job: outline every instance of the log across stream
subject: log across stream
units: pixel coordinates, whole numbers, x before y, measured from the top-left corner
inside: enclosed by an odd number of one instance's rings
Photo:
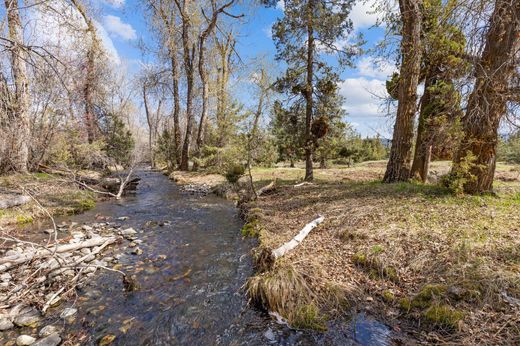
[[[126,292],[118,273],[106,272],[94,277],[90,283],[79,291],[75,299],[64,303],[78,309],[77,317],[71,322],[64,322],[50,313],[43,325],[51,323],[63,327],[62,338],[90,345],[98,345],[102,339],[115,345],[231,345],[262,345],[271,344],[294,345],[323,344],[350,345],[382,345],[390,343],[390,332],[384,325],[361,315],[332,324],[326,333],[293,330],[276,322],[267,313],[250,308],[241,287],[253,271],[250,255],[255,240],[242,239],[240,232],[242,223],[233,204],[217,197],[183,194],[177,186],[159,172],[138,172],[142,179],[135,196],[100,204],[92,211],[57,221],[89,223],[102,219],[121,223],[124,228],[132,227],[140,232],[138,236],[142,253],[134,254],[126,241],[112,247],[113,255],[120,254],[118,268],[134,278],[138,285],[138,290]],[[8,335],[0,333],[0,342],[9,340]]]

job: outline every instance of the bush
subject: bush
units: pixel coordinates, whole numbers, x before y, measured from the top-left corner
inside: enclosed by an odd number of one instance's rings
[[[470,151],[468,151],[458,164],[455,164],[451,172],[441,177],[441,184],[447,188],[453,193],[457,195],[462,195],[464,192],[464,186],[468,183],[475,181],[477,177],[471,173],[472,169],[476,167],[475,160],[476,162],[476,156]]]
[[[238,181],[245,173],[245,168],[243,165],[239,164],[233,164],[228,167],[225,174],[225,178],[226,178],[228,182],[233,184],[238,182]]]

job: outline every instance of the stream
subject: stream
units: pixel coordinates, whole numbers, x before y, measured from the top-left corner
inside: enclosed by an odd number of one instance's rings
[[[392,333],[388,327],[362,314],[332,322],[327,333],[293,330],[276,322],[268,314],[248,306],[246,296],[241,288],[253,271],[250,253],[256,240],[241,238],[240,230],[243,224],[233,203],[211,195],[203,197],[184,193],[163,174],[152,171],[140,171],[141,182],[136,193],[119,201],[102,202],[94,209],[84,214],[62,218],[57,221],[88,223],[101,219],[119,222],[123,228],[132,227],[139,231],[138,238],[143,241],[139,246],[144,252],[140,255],[132,255],[127,241],[115,246],[106,256],[120,255],[121,270],[136,277],[140,289],[125,293],[120,274],[105,272],[94,277],[90,283],[79,291],[76,300],[64,303],[78,308],[78,315],[73,323],[65,327],[64,337],[90,345],[97,345],[102,338],[108,336],[115,337],[112,345],[267,345],[271,344],[282,345],[383,345],[392,344]],[[60,323],[58,318],[47,322]],[[122,221],[116,221],[122,217],[128,217]]]

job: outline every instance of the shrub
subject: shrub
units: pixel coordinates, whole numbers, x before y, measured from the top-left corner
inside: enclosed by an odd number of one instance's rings
[[[233,184],[238,182],[239,178],[243,176],[245,172],[245,168],[243,165],[239,164],[231,164],[227,169],[225,173],[225,178],[226,178],[228,182]]]

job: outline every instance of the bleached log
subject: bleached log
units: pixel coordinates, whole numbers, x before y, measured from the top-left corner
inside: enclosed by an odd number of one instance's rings
[[[293,238],[289,241],[285,243],[277,249],[273,250],[271,254],[273,259],[276,259],[283,256],[290,251],[295,248],[298,244],[302,242],[310,232],[312,230],[325,220],[323,216],[319,216],[319,217],[310,223],[309,223]]]
[[[294,187],[301,187],[310,185],[314,185],[314,183],[308,182],[304,182],[294,185]]]
[[[79,243],[71,244],[66,244],[55,246],[51,246],[35,251],[0,258],[0,273],[8,270],[15,266],[25,263],[34,259],[50,257],[56,254],[74,251],[84,248],[88,248],[102,245],[106,243],[111,244],[115,242],[117,238],[115,237],[95,237]]]
[[[0,196],[0,209],[4,209],[11,208],[17,206],[23,205],[29,202],[32,199],[28,196],[18,195],[7,195],[5,196]]]
[[[261,195],[272,191],[276,188],[275,183],[275,181],[272,181],[271,183],[259,189],[256,194],[258,195],[256,196],[261,196]]]

